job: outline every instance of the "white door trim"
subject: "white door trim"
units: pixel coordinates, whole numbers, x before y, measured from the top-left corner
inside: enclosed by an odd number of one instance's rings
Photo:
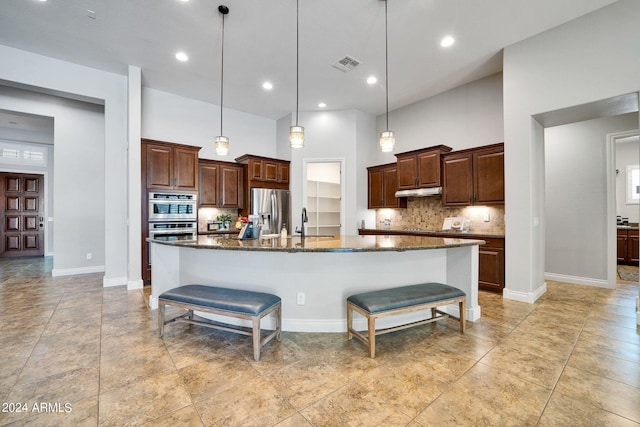
[[[611,133],[606,135],[606,198],[607,212],[606,216],[607,236],[607,288],[616,289],[617,273],[617,238],[616,215],[616,184],[615,180],[616,172],[616,156],[615,151],[616,143],[629,138],[640,136],[640,131],[637,129],[633,130]]]

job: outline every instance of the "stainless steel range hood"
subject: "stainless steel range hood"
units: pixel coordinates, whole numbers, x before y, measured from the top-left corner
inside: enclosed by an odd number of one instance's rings
[[[441,195],[442,193],[442,187],[434,187],[430,188],[425,188],[406,190],[400,190],[395,193],[395,197],[423,197]]]

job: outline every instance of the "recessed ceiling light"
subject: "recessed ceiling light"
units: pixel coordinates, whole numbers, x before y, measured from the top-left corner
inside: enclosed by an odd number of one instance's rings
[[[273,87],[272,83],[268,82],[264,82],[262,86],[265,90],[271,90]]]
[[[367,78],[366,82],[371,85],[376,83],[377,82],[377,78],[375,76],[371,76]]]
[[[326,103],[322,102],[318,104],[318,107],[321,108],[326,108],[327,104],[326,106]]]
[[[452,46],[455,42],[455,40],[454,38],[450,36],[446,36],[441,40],[440,45],[443,47],[448,47]]]
[[[177,60],[182,61],[180,62],[185,62],[189,59],[187,54],[183,52],[177,52],[175,56]]]

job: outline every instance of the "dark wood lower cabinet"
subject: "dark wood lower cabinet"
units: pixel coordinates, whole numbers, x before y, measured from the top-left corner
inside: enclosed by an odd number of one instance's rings
[[[632,229],[617,229],[617,262],[621,264],[627,264],[638,265],[640,260],[640,242],[638,230]]]
[[[501,292],[505,286],[505,239],[501,237],[495,237],[469,236],[468,239],[474,239],[483,240],[487,243],[479,247],[479,270],[478,274],[479,280],[479,288],[485,290]],[[431,234],[423,232],[419,233],[405,232],[398,233],[391,230],[359,230],[359,234],[364,235],[408,235],[430,237],[450,237],[450,235],[445,235],[437,233]],[[464,238],[456,235],[457,238]]]
[[[480,289],[501,291],[504,287],[504,264],[505,256],[504,239],[492,238],[482,238],[487,244],[479,246],[479,285]]]

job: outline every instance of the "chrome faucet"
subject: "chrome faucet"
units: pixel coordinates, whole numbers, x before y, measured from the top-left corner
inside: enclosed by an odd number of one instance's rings
[[[302,208],[301,219],[301,228],[299,231],[296,227],[295,233],[300,233],[301,240],[305,238],[305,228],[304,224],[308,222],[307,212],[305,207]]]

